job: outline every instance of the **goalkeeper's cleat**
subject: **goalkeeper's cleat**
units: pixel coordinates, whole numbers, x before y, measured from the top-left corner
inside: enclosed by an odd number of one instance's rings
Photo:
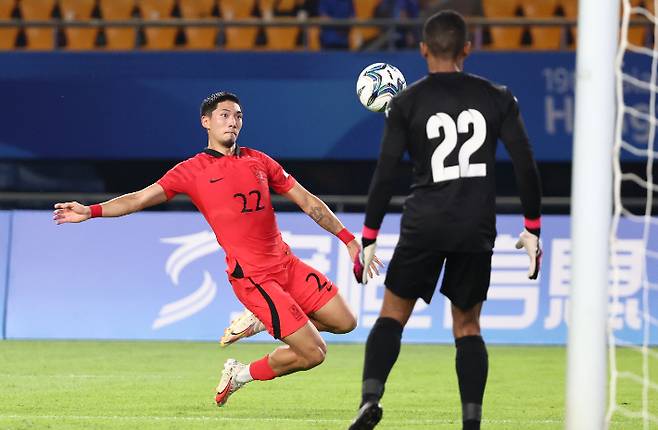
[[[223,406],[227,401],[230,395],[242,387],[244,384],[237,381],[237,374],[247,366],[233,359],[229,359],[225,362],[220,381],[216,389],[215,401],[218,407]]]
[[[376,401],[368,401],[359,410],[357,416],[350,426],[348,430],[372,430],[378,424],[382,417],[383,411],[381,404]]]
[[[220,342],[221,347],[225,347],[237,341],[242,338],[252,336],[264,330],[265,327],[252,312],[246,309],[239,316],[230,323],[229,327],[226,328]]]

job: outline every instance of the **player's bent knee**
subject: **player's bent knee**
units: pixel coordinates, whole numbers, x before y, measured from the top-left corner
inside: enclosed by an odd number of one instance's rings
[[[310,369],[319,365],[325,360],[326,354],[326,344],[323,344],[323,346],[317,345],[319,346],[309,351],[304,355],[305,365],[305,369]]]
[[[352,331],[356,328],[357,324],[357,319],[351,312],[348,316],[342,319],[339,326],[335,328],[334,333],[339,334],[343,334],[348,333]]]

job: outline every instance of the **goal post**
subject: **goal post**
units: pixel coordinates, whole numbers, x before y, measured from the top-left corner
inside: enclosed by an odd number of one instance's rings
[[[572,273],[567,354],[566,411],[566,430],[602,430],[605,426],[607,368],[606,355],[608,296],[608,273],[610,250],[609,237],[612,206],[612,152],[615,128],[615,58],[618,46],[619,0],[579,0],[578,27],[576,61],[575,123],[574,135],[571,203]]]

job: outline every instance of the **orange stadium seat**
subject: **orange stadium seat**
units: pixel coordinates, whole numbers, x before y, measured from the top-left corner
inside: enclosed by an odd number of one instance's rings
[[[0,50],[4,50],[13,49],[15,45],[16,37],[18,32],[18,28],[14,27],[4,27],[0,29]],[[0,19],[10,19],[15,6],[15,0],[0,0]]]
[[[511,27],[491,26],[490,31],[492,41],[489,47],[495,49],[519,49],[521,45],[521,40],[523,29],[519,27]],[[514,17],[519,3],[517,0],[483,0],[483,7],[486,18],[510,18]]]
[[[578,0],[560,0],[560,4],[563,10],[564,14],[566,18],[577,19],[578,17]],[[575,46],[577,39],[577,30],[576,26],[570,26],[571,33],[573,37],[573,43]]]
[[[307,31],[307,49],[313,51],[319,51],[321,48],[320,35],[321,31],[319,26],[310,26]]]
[[[629,26],[627,38],[629,43],[638,46],[645,46],[646,38],[648,29],[648,25],[638,25],[636,26]],[[630,3],[632,7],[644,6],[640,0],[631,0]],[[644,17],[641,15],[635,14],[631,14],[631,19]],[[653,0],[648,2],[653,7]],[[623,8],[620,8],[620,13],[623,13]]]
[[[48,27],[31,27],[27,26],[25,31],[27,40],[26,49],[35,50],[50,50],[54,49],[55,39],[55,29]],[[21,0],[19,3],[21,14],[24,20],[50,20],[55,4],[55,0]]]
[[[65,32],[67,43],[65,48],[73,50],[90,50],[94,48],[97,32],[97,28],[65,27]],[[94,0],[60,0],[60,8],[63,20],[90,20],[96,1]]]
[[[176,27],[169,27],[151,26],[145,25],[145,32],[146,39],[144,48],[151,50],[169,50],[174,49],[177,31]],[[143,20],[151,20],[170,19],[174,4],[174,0],[137,0]]]
[[[247,50],[254,49],[258,28],[249,26],[250,27],[227,27],[225,31],[226,39],[224,48],[230,50]],[[226,21],[230,21],[234,19],[246,19],[251,17],[251,13],[254,8],[256,0],[219,0],[219,7],[222,18]]]
[[[556,50],[560,48],[562,37],[562,31],[560,27],[530,26],[530,32],[532,39],[532,48],[543,50]],[[557,8],[557,0],[532,0],[523,3],[523,7],[524,15],[529,18],[550,18],[554,16]]]
[[[350,49],[355,50],[359,49],[365,41],[372,39],[379,35],[380,31],[378,27],[355,27],[351,29],[349,39]],[[375,10],[380,2],[380,0],[358,0],[353,2],[356,19],[364,20],[371,19],[374,15]]]
[[[265,27],[265,31],[267,42],[265,48],[271,50],[291,50],[295,49],[298,35],[299,35],[299,27]],[[296,0],[259,0],[258,3],[261,14],[265,20],[277,19],[277,13],[288,12],[290,18],[296,6]]]
[[[186,26],[184,30],[187,42],[185,46],[189,49],[213,49],[216,44],[217,35],[218,31],[217,27],[202,27]],[[182,17],[195,19],[212,17],[212,12],[216,2],[215,0],[179,0],[179,5]]]
[[[136,29],[124,27],[105,27],[106,49],[113,50],[131,50],[135,48],[136,42]],[[106,21],[119,20],[130,20],[135,6],[135,0],[99,0],[99,4],[102,16]]]

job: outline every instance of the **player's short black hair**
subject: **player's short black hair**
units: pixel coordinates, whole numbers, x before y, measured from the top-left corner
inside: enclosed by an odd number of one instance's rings
[[[228,92],[224,91],[220,91],[212,94],[205,98],[202,103],[200,109],[201,116],[211,116],[212,112],[217,108],[218,103],[228,100],[240,104],[239,98],[235,94]]]
[[[423,41],[427,46],[432,55],[437,57],[454,59],[458,57],[462,51],[468,39],[468,30],[464,19],[458,12],[451,10],[444,10],[429,17],[425,22],[423,28]]]

